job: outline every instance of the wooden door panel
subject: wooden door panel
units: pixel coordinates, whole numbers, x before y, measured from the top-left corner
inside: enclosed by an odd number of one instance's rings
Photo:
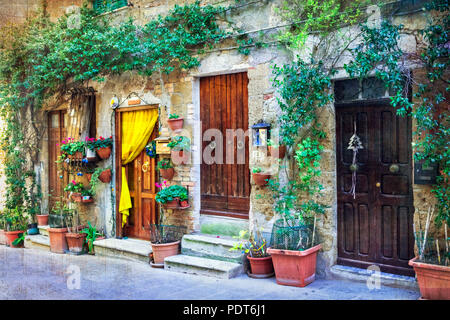
[[[242,129],[244,133],[248,128],[248,96],[247,91],[248,79],[246,73],[231,74],[200,78],[200,95],[202,130],[202,135],[209,129],[217,129],[221,131],[223,139],[221,142],[223,146],[222,150],[218,148],[209,149],[211,141],[203,141],[202,148],[208,154],[211,150],[211,155],[221,157],[223,163],[207,163],[204,158],[201,167],[201,213],[227,215],[226,212],[248,218],[250,187],[250,178],[248,162],[248,136],[243,143],[238,144],[237,137],[233,137],[234,140],[227,141],[227,129]],[[226,164],[226,150],[229,143],[234,145],[234,164]],[[245,156],[241,164],[237,164],[237,154],[238,148],[245,148]]]
[[[412,169],[410,140],[411,142],[411,125],[409,117],[399,118],[387,101],[377,104],[368,105],[356,104],[336,105],[336,126],[338,209],[338,263],[365,268],[376,263],[383,271],[410,275],[414,273],[408,265],[408,261],[413,255],[413,243],[414,239],[412,229],[413,207],[411,177]],[[352,173],[349,168],[352,161],[353,151],[347,149],[349,140],[354,131],[355,120],[357,125],[357,134],[361,139],[364,149],[359,150],[357,157],[358,170],[355,199],[351,193]],[[396,165],[398,170],[391,171]]]

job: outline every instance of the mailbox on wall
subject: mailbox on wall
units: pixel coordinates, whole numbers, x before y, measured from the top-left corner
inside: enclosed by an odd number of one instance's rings
[[[427,185],[431,185],[436,183],[436,178],[438,175],[438,164],[429,163],[428,165],[425,165],[424,161],[420,161],[418,162],[414,162],[414,183],[417,184]]]
[[[259,122],[252,126],[253,136],[253,145],[258,147],[267,146],[267,142],[270,138],[270,131],[271,125],[267,123],[266,123],[261,120]]]
[[[171,141],[170,137],[159,137],[154,140],[156,144],[156,154],[161,155],[166,155],[171,153],[171,149],[167,146],[170,141]]]

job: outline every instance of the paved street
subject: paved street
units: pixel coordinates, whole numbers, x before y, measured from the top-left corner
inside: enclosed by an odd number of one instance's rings
[[[321,299],[417,299],[420,295],[418,291],[393,288],[383,286],[379,289],[369,290],[365,283],[353,282],[341,280],[318,280],[304,288],[289,287],[277,285],[274,278],[266,279],[251,279],[245,275],[227,280],[172,272],[151,268],[148,264],[123,260],[86,255],[78,256],[53,254],[49,252],[32,249],[13,249],[0,245],[0,299],[143,299],[156,300],[160,299],[175,300],[191,299],[214,300],[225,300],[244,299],[259,300],[286,299],[290,300]],[[76,289],[78,269],[80,276],[80,288]]]

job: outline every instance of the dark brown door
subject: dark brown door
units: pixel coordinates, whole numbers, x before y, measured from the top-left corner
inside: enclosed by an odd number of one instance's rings
[[[150,240],[150,224],[156,223],[157,219],[157,207],[155,199],[157,190],[155,185],[156,177],[155,166],[156,168],[155,158],[149,157],[144,149],[139,156],[130,163],[126,165],[126,169],[129,189],[132,203],[132,207],[130,213],[125,229],[124,237],[125,236],[147,240]],[[156,130],[155,128],[148,142],[156,138]]]
[[[411,136],[411,117],[397,117],[394,109],[387,100],[372,103],[336,105],[337,180],[338,194],[338,263],[364,268],[374,264],[378,265],[381,271],[413,276],[414,272],[408,265],[408,261],[414,254],[412,181],[411,176],[412,171]],[[350,168],[353,158],[353,151],[347,149],[350,138],[353,134],[355,121],[358,133],[364,148],[358,152],[357,161],[356,198],[351,194],[352,174]]]
[[[58,172],[58,164],[55,162],[61,154],[60,145],[62,140],[66,138],[67,132],[65,120],[66,110],[62,111],[53,111],[48,114],[48,161],[49,173],[48,177],[49,193],[49,212],[52,209],[59,196],[63,195],[64,186],[68,183],[68,177],[65,171],[59,170]]]
[[[248,219],[249,205],[250,183],[248,156],[248,136],[244,136],[244,139],[239,139],[239,135],[233,135],[227,140],[227,129],[242,129],[241,133],[248,131],[248,93],[247,88],[248,82],[247,73],[239,73],[200,78],[200,104],[202,127],[202,138],[208,129],[219,129],[222,133],[222,150],[216,147],[210,150],[206,148],[212,148],[211,141],[215,141],[215,137],[209,141],[203,141],[202,150],[207,150],[214,157],[218,151],[222,154],[223,163],[207,163],[203,157],[201,168],[201,213],[230,216]],[[234,159],[233,163],[227,163],[226,152],[228,144],[234,147],[233,155]],[[238,148],[242,155],[238,157]]]

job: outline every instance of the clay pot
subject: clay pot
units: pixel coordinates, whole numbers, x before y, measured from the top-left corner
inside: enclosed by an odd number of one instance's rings
[[[170,256],[177,255],[179,252],[179,247],[180,241],[176,241],[176,242],[167,243],[163,244],[155,244],[151,243],[154,261],[155,264],[163,264],[165,258]]]
[[[416,274],[419,287],[422,297],[422,299],[437,300],[450,300],[450,267],[448,266],[435,265],[421,262],[417,262],[418,258],[417,256],[409,261],[409,265],[414,267]]]
[[[173,163],[177,165],[181,165],[185,164],[190,163],[190,152],[188,151],[180,150],[182,151],[175,150],[171,150],[171,159]]]
[[[163,204],[164,208],[169,209],[175,209],[179,207],[179,200],[177,199],[173,199],[175,200],[169,201]]]
[[[183,127],[184,118],[179,118],[175,119],[168,119],[168,124],[169,128],[173,131],[181,130]]]
[[[1,229],[0,230],[0,245],[6,245],[7,240],[6,239],[5,230]]]
[[[71,198],[74,202],[80,202],[82,201],[82,197],[81,193],[72,193]]]
[[[285,157],[286,151],[286,146],[282,145],[278,146],[280,147],[276,147],[268,146],[268,152],[271,157],[275,158],[282,159]]]
[[[180,206],[184,208],[187,207],[189,207],[189,203],[188,200],[182,200],[184,201],[180,201]]]
[[[66,233],[65,235],[69,251],[75,253],[80,253],[83,251],[86,235],[87,234],[75,233]]]
[[[36,215],[37,219],[38,226],[44,226],[48,225],[48,223],[49,215],[47,214],[45,215]]]
[[[88,180],[88,182],[91,182],[92,177],[92,173],[86,173],[86,176]]]
[[[273,274],[274,272],[273,264],[271,256],[263,257],[253,257],[247,256],[247,257],[250,262],[251,270],[252,274],[257,275],[266,275]]]
[[[174,174],[175,173],[174,168],[170,168],[166,169],[159,169],[160,173],[160,174],[163,179],[170,180],[173,178]]]
[[[290,286],[303,287],[311,283],[315,280],[316,263],[317,253],[321,248],[320,244],[303,251],[289,250],[275,249],[269,248],[267,251],[272,257],[277,284]]]
[[[267,178],[268,179],[270,179],[271,175],[272,174],[266,173],[252,173],[252,176],[254,181],[256,185],[260,186],[264,186],[268,184]]]
[[[65,253],[68,249],[67,243],[66,240],[66,234],[68,230],[67,228],[48,228],[49,237],[50,241],[50,251],[56,253]]]
[[[97,149],[97,153],[100,158],[103,159],[108,159],[110,157],[111,151],[111,147],[104,147],[106,148],[101,148]]]
[[[111,169],[107,169],[107,170],[102,171],[98,178],[99,178],[100,181],[104,183],[109,183],[111,180],[112,172],[111,174]]]
[[[12,244],[18,237],[19,239],[19,234],[26,232],[27,231],[5,231],[6,243],[9,246],[13,248],[23,248],[24,245],[23,242],[16,246]]]

